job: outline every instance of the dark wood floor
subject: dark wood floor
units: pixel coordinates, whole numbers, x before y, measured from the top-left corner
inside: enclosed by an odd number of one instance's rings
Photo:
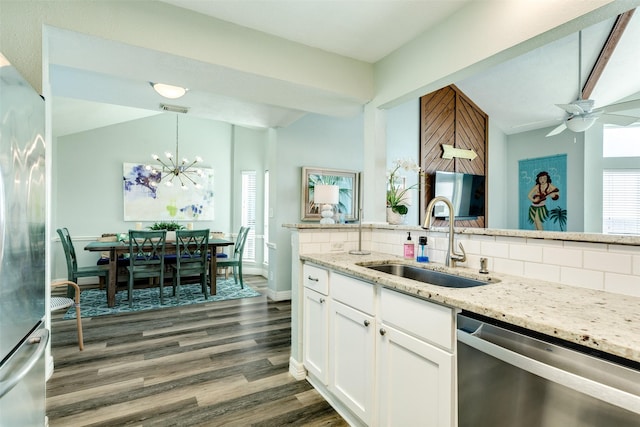
[[[61,320],[62,315],[54,314],[52,321],[52,352],[55,363],[54,373],[47,384],[47,412],[50,426],[281,426],[288,425],[343,426],[347,424],[306,381],[297,381],[287,372],[290,353],[290,301],[272,302],[265,297],[266,280],[258,276],[247,276],[245,281],[264,295],[254,298],[208,303],[151,311],[84,319],[85,350],[81,352],[77,348],[75,320]]]

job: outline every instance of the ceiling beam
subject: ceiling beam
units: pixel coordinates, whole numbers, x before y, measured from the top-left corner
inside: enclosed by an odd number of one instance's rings
[[[635,10],[634,8],[618,16],[606,41],[582,90],[582,99],[588,99],[593,91],[615,49]]]

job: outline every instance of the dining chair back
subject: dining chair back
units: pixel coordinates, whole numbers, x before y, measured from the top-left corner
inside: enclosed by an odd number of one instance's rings
[[[250,228],[248,227],[241,227],[238,234],[236,242],[234,246],[233,256],[228,259],[223,259],[217,260],[217,267],[223,268],[230,267],[233,269],[234,280],[237,285],[239,281],[242,289],[244,286],[242,276],[242,261],[244,249]]]
[[[160,296],[160,303],[164,305],[164,270],[165,266],[164,262],[166,247],[166,230],[149,231],[135,230],[129,230],[129,265],[127,268],[129,273],[128,290],[128,296],[129,306],[132,307],[133,303],[133,288],[135,279],[142,278],[158,278],[159,282]]]
[[[76,314],[77,331],[78,339],[78,345],[81,352],[84,349],[82,324],[81,319],[80,296],[80,289],[77,283],[68,280],[66,281],[56,281],[51,284],[52,289],[59,286],[64,286],[71,287],[75,290],[73,298],[63,297],[51,296],[50,301],[50,312],[59,311],[57,310],[67,309],[75,306]]]
[[[107,265],[86,266],[80,267],[78,265],[76,252],[68,229],[66,227],[57,229],[57,232],[60,238],[65,255],[67,267],[67,280],[74,283],[78,283],[80,277],[98,277],[102,287],[103,281],[108,284],[109,276],[109,270]],[[75,294],[75,288],[68,284],[67,293],[67,297],[73,298]]]
[[[207,273],[209,264],[208,255],[209,229],[203,229],[199,230],[176,230],[176,262],[173,266],[173,293],[176,297],[176,301],[179,302],[181,281],[184,277],[195,276],[199,276],[201,286],[205,299],[208,299],[207,290]]]

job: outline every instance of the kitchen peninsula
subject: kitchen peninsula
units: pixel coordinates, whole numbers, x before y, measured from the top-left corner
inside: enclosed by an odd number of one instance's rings
[[[450,384],[455,377],[456,355],[456,312],[473,313],[578,346],[590,353],[621,361],[637,370],[640,365],[640,238],[634,237],[510,230],[456,229],[455,242],[463,242],[468,259],[454,268],[444,267],[444,258],[448,245],[447,230],[438,229],[426,231],[417,226],[362,225],[362,249],[372,252],[367,255],[353,255],[348,252],[359,247],[360,236],[356,225],[321,226],[317,224],[284,225],[292,231],[292,352],[289,371],[298,378],[308,378],[314,385],[329,384],[326,397],[339,407],[344,403],[347,414],[352,413],[355,425],[390,421],[383,415],[389,411],[399,414],[402,400],[412,399],[409,394],[397,399],[398,405],[386,404],[393,394],[402,393],[403,388],[388,389],[388,378],[404,378],[405,387],[422,396],[455,402],[454,389],[425,389],[425,382],[411,382],[411,372],[437,366],[439,380],[432,384]],[[366,267],[388,263],[411,265],[478,279],[490,280],[488,285],[468,288],[448,288],[420,282],[380,272]],[[408,320],[402,329],[424,346],[425,365],[406,365],[400,374],[386,370],[387,344],[398,337],[396,326],[405,313]],[[360,348],[372,339],[364,336],[346,352],[376,374],[373,396],[360,396],[351,403],[359,388],[342,393],[341,388],[358,382],[351,378],[340,377],[349,359],[341,356],[349,342],[358,340],[358,333],[375,335],[373,363]],[[416,238],[422,234],[428,237],[428,255],[432,262],[424,265],[402,257],[407,230]],[[327,372],[318,374],[307,368],[313,361],[309,359],[309,336],[313,340],[328,333],[328,344],[311,344],[328,349]],[[455,403],[441,403],[446,410],[438,412],[439,425],[455,425]],[[328,329],[316,328],[323,306],[327,306]],[[487,258],[489,275],[479,273],[481,258]],[[346,328],[357,335],[346,338],[341,336]],[[342,370],[336,371],[332,364],[343,364]],[[423,329],[418,333],[409,332],[413,327]],[[409,305],[394,308],[396,302]],[[352,320],[351,326],[343,318]],[[313,325],[313,331],[304,328]]]
[[[381,273],[365,267],[369,265],[396,262],[419,266],[419,263],[407,261],[400,257],[379,253],[361,256],[344,253],[330,254],[310,254],[300,255],[301,260],[360,279],[424,299],[458,309],[466,310],[528,329],[640,363],[640,298],[587,289],[578,288],[520,277],[492,273],[488,277],[479,275],[476,270],[465,268],[450,269],[441,265],[429,264],[429,267],[441,271],[454,272],[459,275],[473,278],[490,279],[491,284],[469,288],[450,288],[432,285]]]

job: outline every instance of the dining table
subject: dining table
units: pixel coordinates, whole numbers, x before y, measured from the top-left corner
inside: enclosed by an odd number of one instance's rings
[[[115,299],[117,283],[117,268],[118,260],[121,255],[129,253],[129,243],[125,241],[120,240],[116,241],[93,241],[88,243],[84,249],[93,252],[109,252],[109,261],[108,265],[109,271],[109,281],[107,285],[107,303],[109,307],[115,306]],[[210,238],[208,244],[210,255],[210,269],[211,273],[210,284],[210,294],[215,296],[216,292],[217,273],[217,257],[215,256],[217,249],[235,244],[235,242],[224,239],[214,238]],[[170,254],[175,254],[176,250],[176,241],[166,240],[165,247],[165,253]]]

